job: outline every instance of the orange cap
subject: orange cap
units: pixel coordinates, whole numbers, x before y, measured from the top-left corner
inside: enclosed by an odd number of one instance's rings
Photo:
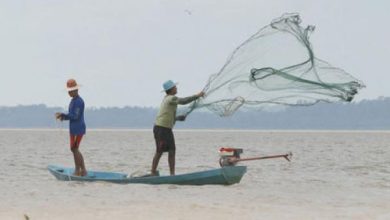
[[[66,84],[67,88],[67,91],[72,91],[77,90],[79,89],[79,85],[77,84],[76,80],[72,79],[69,79]]]

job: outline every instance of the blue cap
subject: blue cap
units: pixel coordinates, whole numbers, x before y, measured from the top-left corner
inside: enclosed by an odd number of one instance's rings
[[[166,81],[163,85],[163,89],[166,91],[170,89],[171,89],[177,85],[177,83],[175,83],[171,80]]]

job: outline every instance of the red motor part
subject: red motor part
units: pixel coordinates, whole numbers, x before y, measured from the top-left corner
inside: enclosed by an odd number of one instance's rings
[[[226,147],[221,147],[219,151],[220,154],[220,158],[219,163],[221,167],[226,166],[234,166],[237,162],[236,160],[240,158],[240,154],[243,153],[243,149]]]

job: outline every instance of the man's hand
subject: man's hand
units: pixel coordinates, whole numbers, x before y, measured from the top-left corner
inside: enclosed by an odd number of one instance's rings
[[[181,116],[177,116],[176,119],[178,121],[185,121],[186,117],[185,115],[179,115]]]
[[[56,113],[55,114],[55,118],[62,121],[62,114],[58,112]]]
[[[197,97],[204,97],[205,93],[203,91],[199,93],[198,92]]]

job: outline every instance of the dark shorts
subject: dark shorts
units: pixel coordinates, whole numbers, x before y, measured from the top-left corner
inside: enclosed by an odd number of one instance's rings
[[[157,126],[155,125],[153,129],[154,136],[156,144],[156,152],[162,152],[175,151],[175,143],[174,136],[172,130],[172,129],[159,126]]]
[[[79,148],[83,135],[74,135],[70,134],[70,147],[71,149],[75,148]]]

